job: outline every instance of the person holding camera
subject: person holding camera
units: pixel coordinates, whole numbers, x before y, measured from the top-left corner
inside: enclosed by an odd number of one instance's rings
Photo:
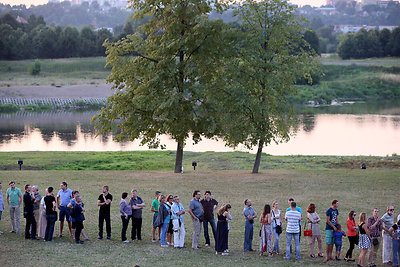
[[[190,202],[190,203],[188,211],[191,216],[192,216],[193,228],[194,228],[193,235],[192,248],[195,249],[199,249],[199,238],[201,231],[201,224],[204,219],[203,207],[201,203],[200,202],[201,194],[199,190],[195,190],[193,194],[193,198]]]
[[[254,223],[254,219],[258,216],[252,207],[252,203],[250,199],[246,199],[244,202],[245,206],[243,212],[243,214],[245,218],[245,225],[244,246],[244,251],[253,251],[252,247],[253,233]]]
[[[383,228],[382,222],[380,218],[379,216],[378,218],[379,210],[376,208],[374,208],[372,216],[368,218],[367,223],[368,228],[372,239],[372,244],[370,248],[369,247],[369,251],[368,266],[372,267],[376,266],[377,254],[381,241],[381,236]]]

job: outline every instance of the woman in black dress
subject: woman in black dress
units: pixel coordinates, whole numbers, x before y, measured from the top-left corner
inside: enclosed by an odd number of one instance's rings
[[[228,251],[227,253],[228,247],[228,221],[230,217],[230,213],[231,205],[229,204],[224,204],[219,210],[217,215],[218,219],[217,223],[216,242],[215,248],[216,252],[216,254],[221,253],[221,255],[229,255]]]

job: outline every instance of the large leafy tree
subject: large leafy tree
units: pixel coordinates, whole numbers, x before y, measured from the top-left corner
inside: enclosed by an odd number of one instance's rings
[[[217,128],[215,116],[217,106],[214,97],[222,80],[217,78],[218,71],[223,65],[223,59],[222,46],[226,45],[222,40],[222,33],[225,24],[221,21],[210,21],[206,15],[213,9],[220,7],[216,0],[172,0],[168,1],[154,0],[131,0],[131,7],[136,10],[135,19],[140,20],[146,17],[151,18],[148,22],[142,25],[132,34],[114,43],[107,42],[107,65],[113,68],[107,82],[113,83],[114,93],[108,100],[107,105],[93,120],[100,133],[108,133],[116,129],[115,140],[120,141],[131,141],[140,138],[142,145],[147,144],[151,147],[157,147],[162,146],[158,137],[162,134],[169,134],[177,143],[177,149],[175,167],[175,172],[180,172],[182,165],[184,143],[191,133],[193,142],[198,142],[202,136],[210,137],[215,135]]]
[[[296,125],[297,117],[287,100],[287,96],[295,92],[294,83],[298,77],[309,77],[310,70],[316,66],[313,56],[314,50],[307,48],[308,44],[303,37],[304,29],[299,18],[295,16],[293,6],[281,0],[258,1],[248,0],[239,3],[238,14],[239,18],[242,22],[242,29],[243,35],[239,39],[236,58],[227,65],[226,79],[230,85],[230,90],[226,91],[220,100],[224,109],[222,113],[223,137],[228,145],[236,146],[241,143],[250,148],[258,146],[256,158],[253,169],[253,173],[258,173],[263,147],[272,142],[282,142],[289,139],[292,127]]]

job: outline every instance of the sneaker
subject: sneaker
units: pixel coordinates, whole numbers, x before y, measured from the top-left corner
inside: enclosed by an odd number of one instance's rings
[[[111,237],[109,236],[108,235],[107,240],[111,240]]]
[[[229,255],[229,253],[223,252],[222,251],[221,255],[225,256]]]
[[[0,235],[2,235],[4,233],[0,231]]]
[[[168,245],[173,246],[174,246],[174,243],[171,243]]]
[[[229,249],[227,249],[223,252],[229,253],[230,252]]]
[[[205,247],[210,247],[210,244],[205,244]]]
[[[168,248],[170,246],[168,245],[161,245],[162,248]]]
[[[15,230],[11,230],[10,233],[16,233],[16,231]]]
[[[152,239],[153,244],[154,243],[158,242],[158,240],[156,239]]]
[[[102,240],[104,238],[100,236],[99,235],[98,240]]]
[[[121,242],[125,243],[130,243],[130,241],[128,240],[126,240]]]

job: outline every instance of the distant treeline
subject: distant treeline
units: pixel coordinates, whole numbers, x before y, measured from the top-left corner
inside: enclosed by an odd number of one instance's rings
[[[358,59],[376,57],[384,57],[389,56],[396,57],[400,57],[400,27],[396,27],[393,31],[386,29],[380,31],[374,30],[366,31],[364,28],[356,33],[347,33],[339,44],[337,52],[340,57],[344,59],[351,59],[349,58]]]
[[[48,27],[41,16],[37,17],[33,14],[28,18],[27,23],[19,23],[13,16],[6,14],[0,18],[0,60],[30,59],[37,58],[59,58],[80,57],[105,56],[105,49],[102,45],[105,40],[113,38],[113,34],[107,29],[101,29],[95,32],[89,25],[79,30],[75,27],[67,27],[63,28],[59,26],[55,27]]]

